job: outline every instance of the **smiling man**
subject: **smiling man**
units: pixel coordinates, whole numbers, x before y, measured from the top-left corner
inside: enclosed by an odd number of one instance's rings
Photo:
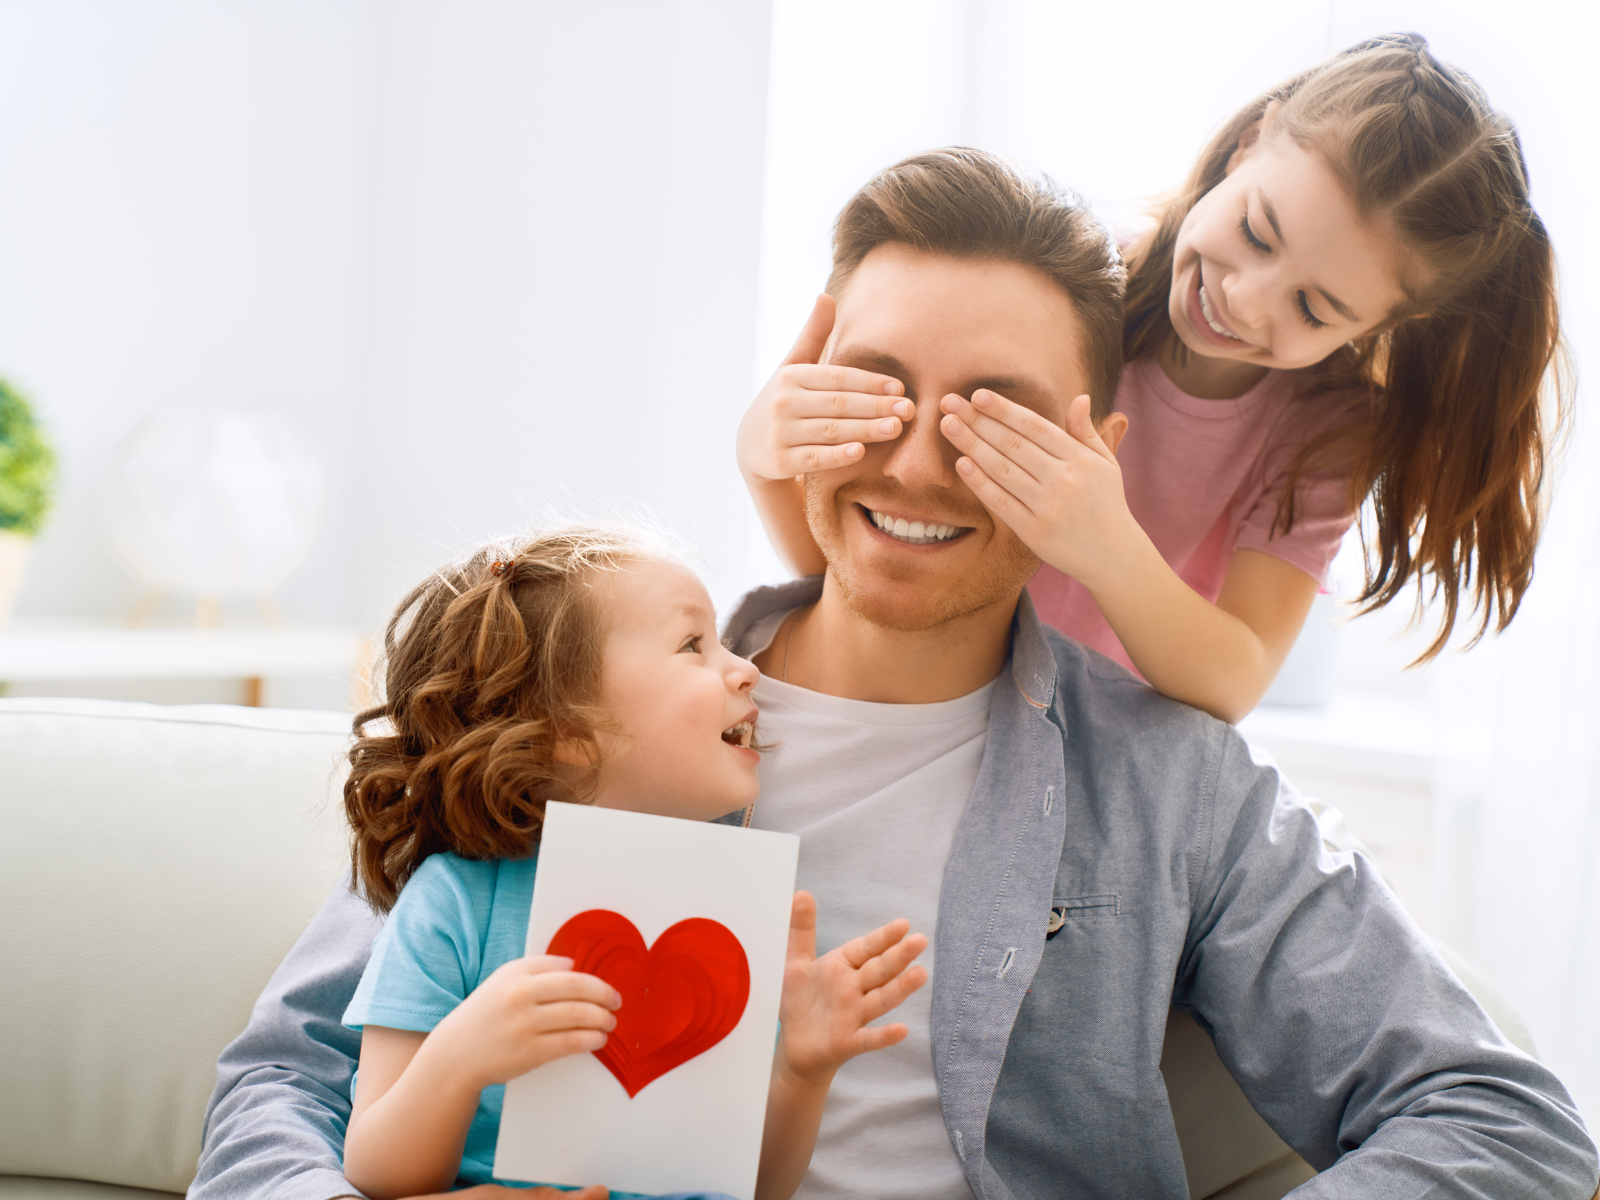
[[[838,306],[825,356],[847,382],[874,375],[881,389],[919,402],[900,436],[804,479],[805,518],[828,563],[825,575],[751,593],[728,621],[728,641],[762,670],[755,690],[767,752],[752,824],[801,834],[800,883],[817,897],[819,951],[902,915],[931,937],[932,982],[894,1013],[912,1032],[899,1046],[851,1061],[834,1076],[802,1197],[932,1200],[1190,1196],[1162,1052],[1187,1035],[1215,1051],[1258,1113],[1319,1173],[1295,1194],[1307,1197],[1590,1197],[1596,1186],[1596,1152],[1562,1084],[1506,1041],[1417,930],[1365,858],[1325,850],[1314,816],[1270,763],[1257,760],[1232,727],[1159,695],[1118,667],[1040,625],[1023,589],[1038,562],[971,494],[938,413],[994,391],[1060,426],[1079,395],[1112,396],[1120,361],[1121,268],[1103,232],[1075,199],[981,151],[949,150],[911,158],[870,181],[840,215],[830,291]],[[285,962],[220,1065],[194,1197],[281,1196],[317,1200],[350,1194],[337,1169],[355,1042],[338,1020],[362,972],[373,932],[371,912],[341,887]],[[1105,462],[1123,433],[1120,418],[1099,413]],[[1258,1175],[1249,1196],[1279,1195]],[[1199,1107],[1225,1101],[1221,1085]]]
[[[1257,762],[1233,728],[1158,695],[1123,671],[1040,625],[1023,590],[1039,561],[967,488],[959,451],[938,424],[992,391],[1061,426],[1075,397],[1112,395],[1120,362],[1120,270],[1106,236],[1071,197],[980,152],[953,149],[916,157],[874,178],[840,214],[829,290],[837,309],[823,357],[845,389],[913,400],[916,410],[896,439],[868,443],[855,461],[803,477],[806,522],[827,563],[824,576],[753,594],[730,619],[728,636],[763,669],[755,694],[769,742],[753,825],[801,834],[800,884],[819,898],[819,944],[837,944],[893,915],[932,935],[933,982],[896,1012],[913,1032],[900,1046],[847,1064],[834,1079],[803,1197],[1178,1197],[1190,1194],[1162,1063],[1174,1008],[1197,1019],[1256,1109],[1320,1174],[1297,1196],[1564,1196],[1585,1200],[1595,1191],[1595,1152],[1561,1084],[1501,1038],[1362,858],[1327,853],[1312,814],[1270,764]],[[1127,424],[1102,411],[1096,444],[1108,464]]]

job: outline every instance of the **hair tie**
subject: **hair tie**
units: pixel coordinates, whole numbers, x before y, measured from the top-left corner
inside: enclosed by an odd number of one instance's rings
[[[494,561],[490,568],[491,574],[496,577],[502,577],[509,576],[515,564],[509,561]]]

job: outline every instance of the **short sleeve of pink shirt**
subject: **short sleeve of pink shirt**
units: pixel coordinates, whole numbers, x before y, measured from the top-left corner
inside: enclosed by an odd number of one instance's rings
[[[1287,533],[1274,529],[1282,491],[1297,450],[1321,431],[1353,419],[1357,399],[1344,393],[1303,398],[1296,395],[1294,372],[1272,371],[1245,395],[1231,400],[1205,400],[1181,392],[1155,362],[1140,360],[1124,367],[1114,407],[1129,418],[1129,428],[1118,452],[1129,509],[1180,578],[1210,602],[1216,601],[1236,549],[1256,550],[1284,560],[1321,582],[1353,515],[1346,508],[1346,476],[1326,473],[1303,476],[1296,487],[1294,527]],[[1086,589],[1056,569],[1042,565],[1028,589],[1043,621],[1132,669],[1132,663]]]

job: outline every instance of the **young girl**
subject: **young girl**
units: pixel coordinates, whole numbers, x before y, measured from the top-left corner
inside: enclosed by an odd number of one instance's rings
[[[1531,579],[1551,428],[1562,420],[1560,387],[1553,415],[1541,403],[1559,348],[1553,254],[1543,225],[1529,204],[1527,174],[1515,130],[1468,77],[1433,58],[1421,37],[1400,34],[1363,43],[1262,95],[1225,124],[1149,233],[1128,249],[1123,372],[1113,408],[1130,431],[1114,458],[1090,421],[1088,396],[1073,401],[1063,432],[990,391],[922,404],[960,456],[954,465],[978,498],[1045,562],[1029,588],[1042,619],[1136,670],[1162,692],[1234,721],[1255,706],[1283,662],[1353,513],[1370,497],[1368,611],[1427,581],[1445,605],[1428,659],[1447,643],[1463,594],[1482,616],[1477,635],[1510,622]],[[739,431],[740,464],[770,533],[791,567],[806,575],[825,568],[799,513],[795,473],[841,466],[860,458],[865,442],[893,440],[918,411],[897,379],[824,367],[833,301],[822,296],[791,356],[757,397]]]
[[[751,805],[758,791],[753,666],[721,646],[707,593],[693,574],[635,534],[582,526],[544,534],[511,549],[489,548],[425,581],[404,600],[387,628],[386,700],[358,716],[345,797],[355,878],[376,909],[390,913],[344,1020],[363,1034],[344,1164],[349,1181],[376,1200],[490,1182],[504,1082],[554,1059],[603,1047],[622,997],[604,980],[571,971],[572,959],[523,955],[542,820],[547,802],[577,802],[706,821]],[[814,903],[803,891],[795,899],[757,1196],[788,1198],[805,1174],[832,1075],[845,1060],[906,1038],[905,1025],[869,1026],[927,980],[913,961],[928,944],[901,919],[816,958]],[[579,1200],[604,1197],[597,1186]]]

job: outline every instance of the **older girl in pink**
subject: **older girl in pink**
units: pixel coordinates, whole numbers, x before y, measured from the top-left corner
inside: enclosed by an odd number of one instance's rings
[[[1281,666],[1354,513],[1369,499],[1367,605],[1386,605],[1417,583],[1443,601],[1432,656],[1446,644],[1464,599],[1481,632],[1510,622],[1531,579],[1552,432],[1562,417],[1556,368],[1560,346],[1552,246],[1530,202],[1526,167],[1514,128],[1469,77],[1436,59],[1415,34],[1364,42],[1261,95],[1222,127],[1149,232],[1128,247],[1124,368],[1111,413],[1094,421],[1088,396],[1077,397],[1062,428],[992,392],[911,399],[898,379],[825,365],[833,302],[823,296],[789,359],[758,396],[740,429],[740,466],[780,552],[802,574],[824,566],[798,515],[795,475],[854,462],[868,442],[894,439],[919,410],[936,411],[963,481],[1044,563],[1029,589],[1044,620],[1138,672],[1162,692],[1234,721],[1255,706]]]

